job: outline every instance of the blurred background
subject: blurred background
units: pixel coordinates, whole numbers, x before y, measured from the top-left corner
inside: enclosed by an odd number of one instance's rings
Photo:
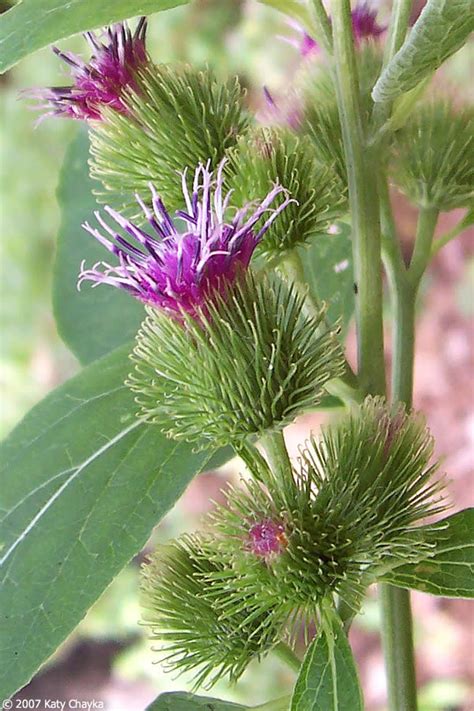
[[[22,88],[68,83],[63,66],[48,49],[29,57],[0,79],[1,108],[0,157],[1,184],[0,375],[0,433],[3,437],[35,402],[78,370],[78,364],[57,336],[51,309],[50,286],[59,216],[55,195],[58,173],[66,147],[78,128],[73,121],[47,119],[35,128],[36,116],[17,95]],[[439,253],[425,281],[420,306],[415,374],[415,405],[425,411],[449,476],[453,511],[474,504],[474,489],[471,474],[474,457],[473,360],[474,266],[472,232],[461,236]],[[124,570],[39,675],[17,697],[25,699],[94,699],[103,701],[109,711],[141,711],[160,691],[189,688],[189,680],[164,674],[155,661],[139,622],[138,571],[146,551]],[[207,63],[222,74],[237,72],[250,91],[250,99],[256,108],[262,100],[262,84],[277,92],[291,80],[300,60],[297,50],[282,38],[296,35],[283,16],[251,0],[202,0],[151,17],[149,48],[155,61],[184,60],[201,65]],[[473,610],[466,601],[445,600],[414,593],[413,600],[421,711],[467,711],[474,708],[473,679]],[[385,681],[378,634],[379,611],[373,590],[351,631],[351,641],[360,666],[368,711],[385,710]],[[220,471],[200,476],[155,532],[148,546],[195,528],[227,480],[239,477],[235,461]],[[212,692],[214,696],[255,705],[288,692],[295,678],[279,661],[269,658],[260,666],[252,665],[233,690],[221,682]],[[472,100],[473,46],[457,53],[439,73],[436,81],[455,97]],[[400,196],[394,195],[397,217],[406,250],[409,255],[416,213]],[[299,421],[286,432],[292,451],[311,429],[318,429],[322,419],[320,415]],[[441,216],[440,234],[458,222],[460,211]],[[86,54],[86,45],[79,37],[59,45]],[[387,15],[389,3],[379,2],[381,22]],[[349,355],[354,357],[354,333],[349,333]]]

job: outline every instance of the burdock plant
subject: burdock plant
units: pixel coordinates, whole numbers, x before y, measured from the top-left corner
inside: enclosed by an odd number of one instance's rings
[[[264,0],[286,14],[303,35],[296,43],[304,57],[285,96],[260,87],[272,109],[273,126],[259,126],[239,77],[222,78],[221,68],[155,63],[145,45],[147,21],[142,17],[133,31],[124,21],[85,36],[92,52],[89,61],[55,48],[70,68],[72,85],[28,91],[46,115],[85,121],[90,141],[80,135],[66,160],[59,196],[70,205],[77,231],[59,242],[55,289],[57,322],[69,345],[88,364],[85,371],[37,406],[7,439],[1,507],[2,625],[2,693],[6,699],[46,660],[126,562],[143,547],[152,528],[179,497],[194,473],[237,455],[244,461],[242,480],[225,489],[225,502],[215,506],[197,530],[160,545],[146,557],[142,577],[143,621],[164,668],[190,673],[195,687],[211,688],[222,677],[236,683],[251,662],[278,653],[298,675],[292,692],[257,707],[271,711],[362,711],[363,699],[347,635],[371,584],[378,584],[390,711],[417,711],[409,587],[448,597],[472,597],[470,547],[472,520],[469,509],[442,519],[449,502],[424,417],[412,408],[416,296],[431,257],[473,220],[473,110],[429,90],[428,82],[440,63],[463,45],[471,25],[471,0],[431,0],[410,29],[411,0],[395,0],[386,26],[368,3],[351,7],[349,0],[332,0],[329,13],[321,1]],[[46,36],[52,39],[132,15],[138,4],[123,2],[109,17],[100,2],[85,19],[77,8],[58,9]],[[393,183],[418,210],[418,226],[408,258],[402,251],[388,191]],[[301,414],[327,409],[327,425],[309,435],[293,458],[289,456],[283,429]],[[24,2],[0,18],[6,39],[27,19],[37,47],[45,36],[35,9]],[[160,695],[153,709],[230,708],[226,702],[185,693]],[[386,386],[383,299],[384,271],[393,305],[391,388]],[[87,158],[94,191],[103,208],[80,211],[76,201]],[[342,330],[355,312],[358,360],[354,371],[346,359]],[[455,208],[466,211],[457,227],[434,239],[439,213]],[[75,288],[61,270],[74,264]],[[10,47],[7,63],[20,55]]]

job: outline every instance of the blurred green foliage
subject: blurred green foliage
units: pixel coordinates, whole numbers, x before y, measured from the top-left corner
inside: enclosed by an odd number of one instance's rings
[[[59,169],[67,146],[77,129],[73,121],[46,119],[35,128],[37,116],[17,94],[26,87],[68,84],[66,67],[48,50],[43,50],[26,59],[1,79],[0,138],[0,216],[1,232],[0,255],[0,382],[2,405],[0,409],[0,436],[4,435],[32,405],[54,386],[71,375],[79,367],[57,336],[51,312],[51,275],[59,217],[55,194]],[[262,85],[275,92],[284,91],[298,64],[298,52],[278,37],[295,35],[283,16],[251,0],[196,0],[190,5],[151,17],[149,48],[155,61],[184,61],[200,66],[208,64],[218,73],[237,72],[249,90],[249,103],[255,110],[262,106]],[[186,679],[165,675],[155,661],[143,629],[138,624],[138,565],[133,564],[122,572],[91,611],[58,656],[80,637],[127,640],[130,644],[115,659],[114,673],[125,679],[151,681],[157,691],[186,688]],[[216,696],[256,704],[286,692],[295,677],[277,660],[268,657],[261,667],[252,664],[232,694],[222,681],[214,690]],[[467,696],[465,683],[444,679],[426,686],[421,693],[420,711],[442,711],[459,706]],[[453,57],[440,74],[452,93],[473,98],[473,84],[466,82],[474,51],[473,44]],[[198,522],[180,505],[165,520],[158,536],[163,539],[194,528]],[[466,267],[466,280],[459,288],[458,297],[461,308],[468,313],[471,309],[469,294],[473,263]],[[362,626],[372,630],[378,627],[377,609],[373,600],[368,600]],[[87,48],[82,39],[77,37],[60,44],[65,48],[87,55]]]

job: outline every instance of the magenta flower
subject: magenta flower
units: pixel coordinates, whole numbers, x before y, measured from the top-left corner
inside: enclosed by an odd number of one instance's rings
[[[255,248],[270,225],[291,200],[288,195],[276,209],[269,208],[276,196],[285,191],[277,184],[249,217],[250,205],[236,211],[231,220],[226,219],[230,194],[223,196],[223,175],[225,160],[220,163],[215,179],[208,165],[199,165],[195,172],[192,194],[188,192],[185,170],[182,175],[182,188],[186,210],[180,210],[175,213],[176,220],[184,224],[184,230],[179,230],[152,185],[152,210],[137,196],[138,201],[152,230],[150,234],[108,206],[104,209],[127,236],[108,225],[97,211],[94,215],[108,237],[86,223],[82,226],[119,259],[119,264],[114,266],[99,261],[92,269],[84,269],[83,262],[78,285],[87,280],[94,282],[94,286],[102,283],[123,289],[145,303],[165,310],[171,315],[180,317],[183,311],[195,317],[201,309],[206,311],[206,303],[217,293],[224,295],[229,285],[235,282],[241,272],[247,268]],[[266,213],[271,213],[259,228],[257,224]]]
[[[73,81],[73,86],[31,89],[22,93],[26,96],[36,99],[40,102],[38,108],[47,110],[45,116],[52,115],[84,120],[100,120],[102,116],[102,108],[106,106],[123,113],[128,112],[123,98],[125,89],[138,89],[136,78],[137,73],[148,61],[145,45],[147,23],[146,18],[142,16],[133,35],[126,23],[118,23],[106,29],[104,43],[92,32],[85,32],[84,36],[92,49],[92,55],[88,63],[71,52],[63,52],[56,47],[52,50],[69,65]]]
[[[363,2],[356,6],[351,12],[353,33],[356,44],[359,45],[362,41],[370,39],[377,39],[386,29],[377,23],[377,12],[371,8],[369,2]],[[290,43],[297,47],[300,53],[303,58],[317,54],[320,50],[319,44],[307,33],[299,26],[292,22],[292,26],[298,29],[300,36],[298,40],[289,40]]]
[[[377,12],[371,9],[370,4],[366,2],[363,2],[355,7],[351,14],[354,35],[356,42],[360,42],[366,39],[376,39],[385,32],[386,28],[381,26],[377,22]]]
[[[248,547],[252,553],[258,556],[267,558],[273,554],[278,554],[284,551],[288,542],[285,533],[285,529],[283,525],[270,519],[267,519],[255,524],[250,528],[249,533]]]

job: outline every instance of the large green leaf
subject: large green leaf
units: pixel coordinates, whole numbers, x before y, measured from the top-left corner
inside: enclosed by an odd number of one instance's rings
[[[411,89],[437,69],[445,60],[461,48],[474,28],[474,0],[428,0],[418,19],[405,42],[389,63],[376,83],[372,93],[375,102],[392,100],[402,93]]]
[[[178,499],[191,479],[206,464],[206,454],[192,452],[191,447],[166,439],[156,426],[143,424],[136,417],[133,395],[123,383],[130,369],[129,346],[124,346],[90,366],[77,376],[53,392],[33,409],[8,437],[1,450],[0,535],[0,698],[7,698],[25,683],[73,629],[119,571],[145,543],[153,527]]]
[[[308,649],[296,683],[291,704],[291,711],[359,711],[363,711],[363,699],[356,668],[351,649],[339,618],[334,613],[331,618],[327,629],[321,630]]]
[[[183,692],[174,692],[162,694],[147,707],[146,711],[243,711],[250,708],[249,707],[238,704],[209,697],[194,696],[194,694]]]
[[[413,589],[445,597],[451,597],[474,598],[474,507],[455,514],[440,522],[435,529],[431,527],[426,536],[427,540],[433,543],[435,547],[435,554],[421,563],[399,566],[383,576],[384,580],[396,586]]]
[[[348,325],[353,316],[355,307],[351,230],[348,224],[341,222],[337,224],[338,233],[315,235],[308,246],[299,249],[303,263],[305,276],[312,294],[320,301],[325,301],[328,307],[327,318],[331,324],[339,323],[344,337]]]
[[[185,4],[188,0],[70,0],[22,0],[12,8],[0,16],[0,72],[3,72],[34,51],[59,40],[80,32],[93,29],[137,15],[145,15]]]
[[[93,183],[88,174],[88,161],[89,142],[87,131],[83,128],[72,142],[66,154],[61,173],[58,191],[58,199],[61,210],[61,224],[59,232],[53,284],[53,306],[59,333],[65,342],[82,363],[86,364],[107,353],[122,344],[133,339],[144,316],[144,308],[139,302],[126,293],[114,288],[100,286],[95,288],[87,281],[79,292],[77,288],[77,281],[82,259],[89,266],[109,256],[104,247],[80,226],[86,220],[94,222],[93,211],[98,208],[92,193]]]

